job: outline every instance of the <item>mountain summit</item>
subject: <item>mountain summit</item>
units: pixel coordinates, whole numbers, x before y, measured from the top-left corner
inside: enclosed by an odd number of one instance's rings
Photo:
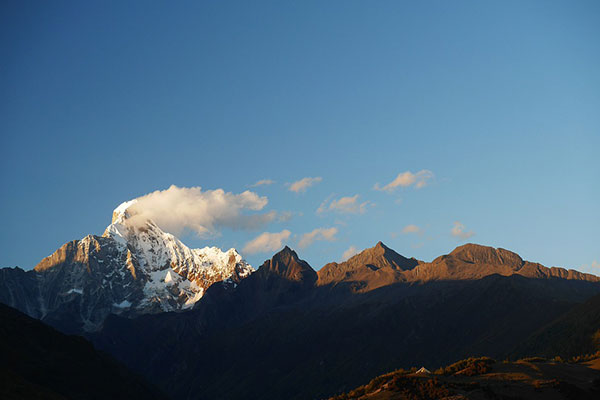
[[[112,313],[130,316],[191,308],[203,295],[207,288],[217,281],[229,281],[236,284],[254,271],[234,248],[223,252],[214,246],[200,249],[190,249],[174,236],[161,230],[153,221],[137,218],[130,208],[136,200],[122,204],[114,210],[111,223],[102,236],[89,235],[80,240],[71,241],[44,259],[31,271],[7,268],[0,270],[0,301],[56,326],[67,332],[92,331],[100,327],[107,315]]]
[[[373,247],[365,250],[345,261],[341,263],[330,263],[325,265],[319,272],[319,279],[318,284],[322,286],[329,285],[337,285],[338,283],[345,282],[353,284],[356,290],[363,292],[375,289],[379,287],[386,286],[399,281],[407,281],[403,271],[410,271],[418,265],[419,261],[413,258],[409,259],[399,254],[380,241]]]
[[[313,268],[305,261],[300,259],[295,251],[286,246],[282,250],[274,255],[271,259],[266,261],[259,269],[259,275],[264,276],[275,275],[286,280],[294,282],[306,282],[312,284],[317,280],[317,274]]]

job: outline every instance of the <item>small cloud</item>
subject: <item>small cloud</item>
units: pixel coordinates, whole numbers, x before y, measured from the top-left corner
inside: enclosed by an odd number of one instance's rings
[[[592,260],[591,267],[593,269],[600,269],[600,262],[599,262],[595,260],[593,262]]]
[[[276,233],[265,232],[248,242],[247,242],[242,251],[248,254],[252,254],[269,252],[273,252],[283,247],[283,242],[289,239],[291,232],[288,230],[283,230],[283,231]]]
[[[463,240],[465,240],[473,236],[475,232],[471,231],[465,231],[465,226],[461,223],[457,221],[455,223],[454,221],[454,226],[451,230],[451,233],[453,236]]]
[[[290,211],[284,211],[280,213],[279,212],[278,221],[279,222],[286,222],[290,221],[293,217],[294,213]]]
[[[322,181],[322,177],[306,177],[294,182],[289,186],[289,190],[298,193],[302,193],[306,191],[309,187],[313,186],[313,185]]]
[[[417,234],[422,233],[422,229],[415,225],[411,224],[406,226],[402,229],[402,233],[405,234]]]
[[[347,260],[358,253],[359,251],[354,245],[351,246],[343,252],[342,257],[342,261],[346,261]]]
[[[417,243],[411,244],[411,248],[416,249],[418,249],[424,246],[424,242],[421,242]]]
[[[367,201],[360,203],[359,204],[358,199],[359,195],[358,194],[354,196],[343,197],[337,200],[331,200],[327,206],[328,199],[321,204],[317,210],[317,213],[321,214],[327,211],[334,211],[340,213],[345,213],[362,214],[366,212],[366,208],[371,202]]]
[[[275,183],[275,181],[270,179],[262,179],[251,185],[248,186],[251,187],[256,187],[266,185],[270,185]]]
[[[309,246],[315,241],[332,241],[336,240],[335,236],[338,232],[338,229],[334,227],[330,228],[318,228],[310,232],[303,235],[302,236],[298,244],[299,248],[304,248]]]
[[[393,181],[382,187],[381,187],[379,183],[375,184],[374,189],[377,190],[391,192],[400,187],[407,187],[414,186],[418,189],[425,187],[430,179],[432,179],[434,175],[431,171],[427,170],[422,170],[415,173],[408,171],[398,174],[396,178]]]

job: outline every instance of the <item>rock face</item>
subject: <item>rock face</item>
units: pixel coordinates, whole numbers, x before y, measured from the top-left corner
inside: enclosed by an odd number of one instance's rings
[[[113,214],[112,222],[101,236],[89,235],[82,239],[67,243],[51,255],[45,258],[31,271],[26,272],[18,268],[0,269],[0,301],[68,332],[93,331],[99,328],[107,315],[112,313],[130,316],[191,308],[212,284],[223,281],[235,285],[254,271],[233,248],[225,252],[217,248],[190,249],[172,235],[163,231],[151,220],[131,222],[128,208],[134,202],[127,202],[118,207]]]

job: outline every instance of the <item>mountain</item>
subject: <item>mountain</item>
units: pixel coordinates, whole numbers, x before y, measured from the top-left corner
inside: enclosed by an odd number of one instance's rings
[[[217,248],[190,249],[174,236],[163,231],[151,220],[139,220],[131,206],[135,204],[135,200],[120,205],[113,213],[112,223],[108,226],[102,236],[89,235],[82,239],[68,242],[51,255],[45,258],[31,271],[24,271],[19,268],[0,268],[0,301],[61,329],[66,332],[94,331],[98,329],[109,314],[119,314],[130,317],[143,314],[190,309],[213,283],[225,281],[234,286],[254,271],[233,248],[225,252]]]
[[[409,259],[402,256],[386,246],[382,242],[378,242],[375,246],[360,253],[341,263],[329,263],[319,270],[318,275],[318,285],[322,286],[329,285],[335,285],[343,283],[349,284],[355,292],[365,292],[397,282],[406,282],[407,280],[405,272],[413,270],[420,262],[415,259]]]
[[[514,356],[519,357],[537,355],[548,357],[559,356],[566,359],[600,351],[600,295],[596,295],[571,310],[537,331],[519,346],[514,352]]]
[[[127,399],[135,398],[154,399],[167,399],[156,387],[151,385],[106,354],[96,351],[90,343],[81,337],[65,335],[46,325],[10,307],[0,304],[0,381],[0,398],[8,400],[35,399]]]
[[[517,254],[504,249],[472,244],[468,244],[458,247],[450,253],[439,257],[429,263],[406,258],[379,242],[373,248],[367,249],[344,262],[326,264],[318,273],[320,286],[346,285],[356,292],[366,292],[398,282],[428,282],[432,281],[480,279],[495,274],[506,276],[518,275],[523,277],[544,279],[553,278],[595,282],[600,282],[600,277],[558,267],[547,268],[540,264],[525,261]]]
[[[526,359],[513,362],[499,362],[487,357],[464,359],[432,373],[423,367],[418,370],[414,367],[410,370],[399,370],[376,377],[367,384],[330,399],[333,400],[359,400],[376,399],[380,400],[407,399],[421,400],[440,399],[473,400],[486,398],[491,399],[596,399],[600,397],[600,359],[595,359],[585,363],[573,364],[546,361],[540,358]]]
[[[129,319],[116,315],[109,316],[101,330],[90,336],[95,344],[160,386],[172,396],[184,399],[297,399],[324,398],[368,382],[372,377],[397,368],[424,365],[432,368],[473,355],[487,355],[501,359],[511,354],[517,346],[539,329],[600,292],[599,277],[527,262],[510,251],[471,244],[459,248],[428,263],[401,256],[381,242],[343,263],[331,264],[317,272],[288,247],[276,254],[235,288],[224,289],[221,285],[212,285],[189,312],[150,315]],[[164,365],[171,367],[165,375]]]

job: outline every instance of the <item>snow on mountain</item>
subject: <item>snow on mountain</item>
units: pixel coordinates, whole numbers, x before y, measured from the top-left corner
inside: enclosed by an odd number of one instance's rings
[[[184,310],[192,307],[213,283],[223,281],[235,285],[255,271],[234,248],[224,251],[216,247],[207,247],[200,249],[190,249],[174,236],[163,231],[152,221],[132,217],[136,215],[130,207],[135,204],[135,200],[122,204],[114,210],[111,224],[106,229],[102,236],[88,235],[82,239],[69,242],[44,259],[31,271],[24,271],[19,268],[0,268],[0,301],[18,309],[33,317],[44,320],[67,332],[93,331],[98,329],[110,313],[127,316],[134,316],[142,314]]]
[[[192,307],[202,296],[207,288],[214,283],[230,279],[236,282],[248,276],[255,270],[244,261],[239,253],[233,248],[225,252],[216,247],[207,247],[200,249],[190,249],[172,234],[164,232],[151,220],[140,221],[130,218],[135,215],[131,208],[137,200],[133,200],[122,204],[114,210],[112,222],[106,229],[103,236],[112,239],[121,246],[123,250],[128,249],[133,253],[140,268],[148,279],[144,287],[145,298],[136,306],[142,309],[156,302],[160,303],[162,311],[170,311]]]

